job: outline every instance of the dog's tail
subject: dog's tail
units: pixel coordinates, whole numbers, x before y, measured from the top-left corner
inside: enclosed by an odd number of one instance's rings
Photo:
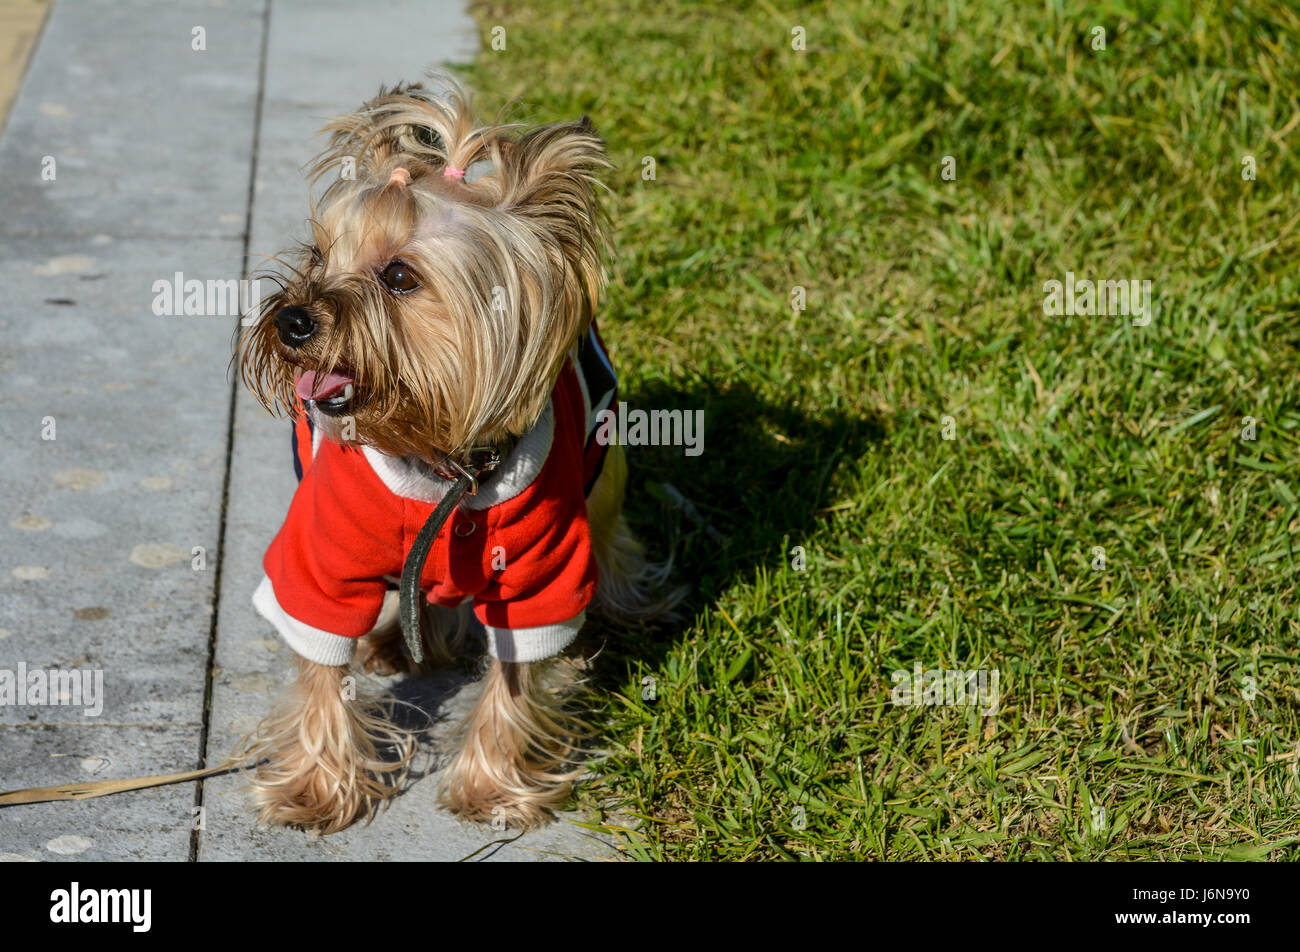
[[[599,580],[592,606],[593,613],[609,623],[621,626],[654,623],[672,623],[681,619],[677,608],[689,591],[689,586],[672,584],[672,558],[657,563],[648,561],[642,544],[631,531],[624,516],[620,513],[605,545],[595,549]]]
[[[598,571],[598,583],[591,610],[593,614],[612,624],[619,626],[655,623],[671,623],[681,619],[676,609],[689,590],[687,586],[674,586],[671,581],[672,558],[658,564],[647,560],[644,548],[632,531],[622,511],[622,507],[627,479],[627,463],[622,445],[608,447],[602,471],[586,501],[592,532],[592,543]]]

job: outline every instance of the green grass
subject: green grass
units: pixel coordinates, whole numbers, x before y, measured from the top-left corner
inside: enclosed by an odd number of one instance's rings
[[[632,406],[705,409],[706,452],[695,459],[668,448],[633,448],[632,512],[653,551],[675,551],[681,577],[693,584],[685,625],[657,636],[609,633],[591,699],[609,756],[578,800],[602,824],[641,819],[624,838],[629,856],[678,859],[1300,859],[1300,661],[1296,610],[1300,307],[1300,14],[1282,0],[1218,4],[873,2],[776,5],[535,1],[475,6],[485,49],[468,77],[489,107],[519,96],[521,119],[594,118],[621,170],[610,179],[620,254],[601,324]],[[1043,282],[1077,276],[1152,280],[1159,310],[1146,328],[1118,316],[1045,317]],[[999,711],[893,705],[890,671],[923,666],[999,670]],[[665,482],[693,502],[711,533],[661,501]],[[1255,156],[1259,179],[1242,181],[1241,156]],[[507,50],[491,50],[491,27],[506,27]],[[807,52],[790,49],[793,26],[806,28]],[[1106,50],[1091,49],[1092,26],[1106,27]],[[792,287],[806,288],[807,310],[791,309]],[[956,181],[940,178],[943,156],[956,159]],[[1241,439],[1245,416],[1257,419],[1257,440]],[[807,551],[806,572],[791,568],[793,547]],[[642,180],[643,156],[656,158],[656,179]],[[653,677],[658,698],[642,700],[643,677]]]

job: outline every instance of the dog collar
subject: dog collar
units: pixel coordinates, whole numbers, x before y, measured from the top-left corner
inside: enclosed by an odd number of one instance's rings
[[[500,448],[487,446],[471,448],[457,459],[448,454],[443,454],[441,460],[430,468],[440,478],[454,481],[464,477],[469,479],[469,487],[464,494],[472,496],[477,495],[480,484],[488,479],[497,469],[513,448],[515,440],[511,440],[506,446]]]

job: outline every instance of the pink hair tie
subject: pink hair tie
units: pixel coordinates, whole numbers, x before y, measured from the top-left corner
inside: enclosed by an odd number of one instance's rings
[[[443,169],[443,176],[449,178],[463,179],[465,174],[464,170],[454,168],[449,165]]]
[[[401,186],[409,185],[411,179],[409,171],[401,166],[393,170],[390,180],[390,185],[395,183]]]

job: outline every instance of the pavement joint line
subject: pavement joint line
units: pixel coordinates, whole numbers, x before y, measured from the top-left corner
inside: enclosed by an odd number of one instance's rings
[[[195,241],[199,240],[230,241],[242,239],[245,234],[241,231],[222,233],[200,233],[194,232],[182,234],[150,233],[118,233],[101,230],[90,232],[59,232],[24,230],[10,230],[0,227],[0,238],[32,238],[66,240],[70,241],[91,239],[106,236],[116,240],[131,241]]]
[[[161,728],[202,726],[202,720],[190,721],[134,722],[69,721],[65,722],[25,722],[0,723],[0,731],[13,728],[37,729],[44,728],[55,728],[60,730],[72,727],[95,728]]]
[[[225,545],[234,450],[235,430],[240,374],[235,372],[230,382],[224,469],[219,513],[217,557],[213,581],[213,597],[207,648],[207,657],[197,769],[206,769],[211,728],[216,652],[221,606],[222,576],[225,559]],[[257,180],[260,141],[267,76],[267,58],[270,34],[271,0],[263,0],[261,23],[262,33],[258,64],[258,84],[254,107],[240,268],[244,279],[249,277],[249,258]],[[196,824],[191,831],[188,861],[196,864],[199,859],[202,824]],[[195,785],[194,804],[200,815],[204,805],[205,778],[199,778]],[[236,335],[240,329],[242,316],[236,320]]]

